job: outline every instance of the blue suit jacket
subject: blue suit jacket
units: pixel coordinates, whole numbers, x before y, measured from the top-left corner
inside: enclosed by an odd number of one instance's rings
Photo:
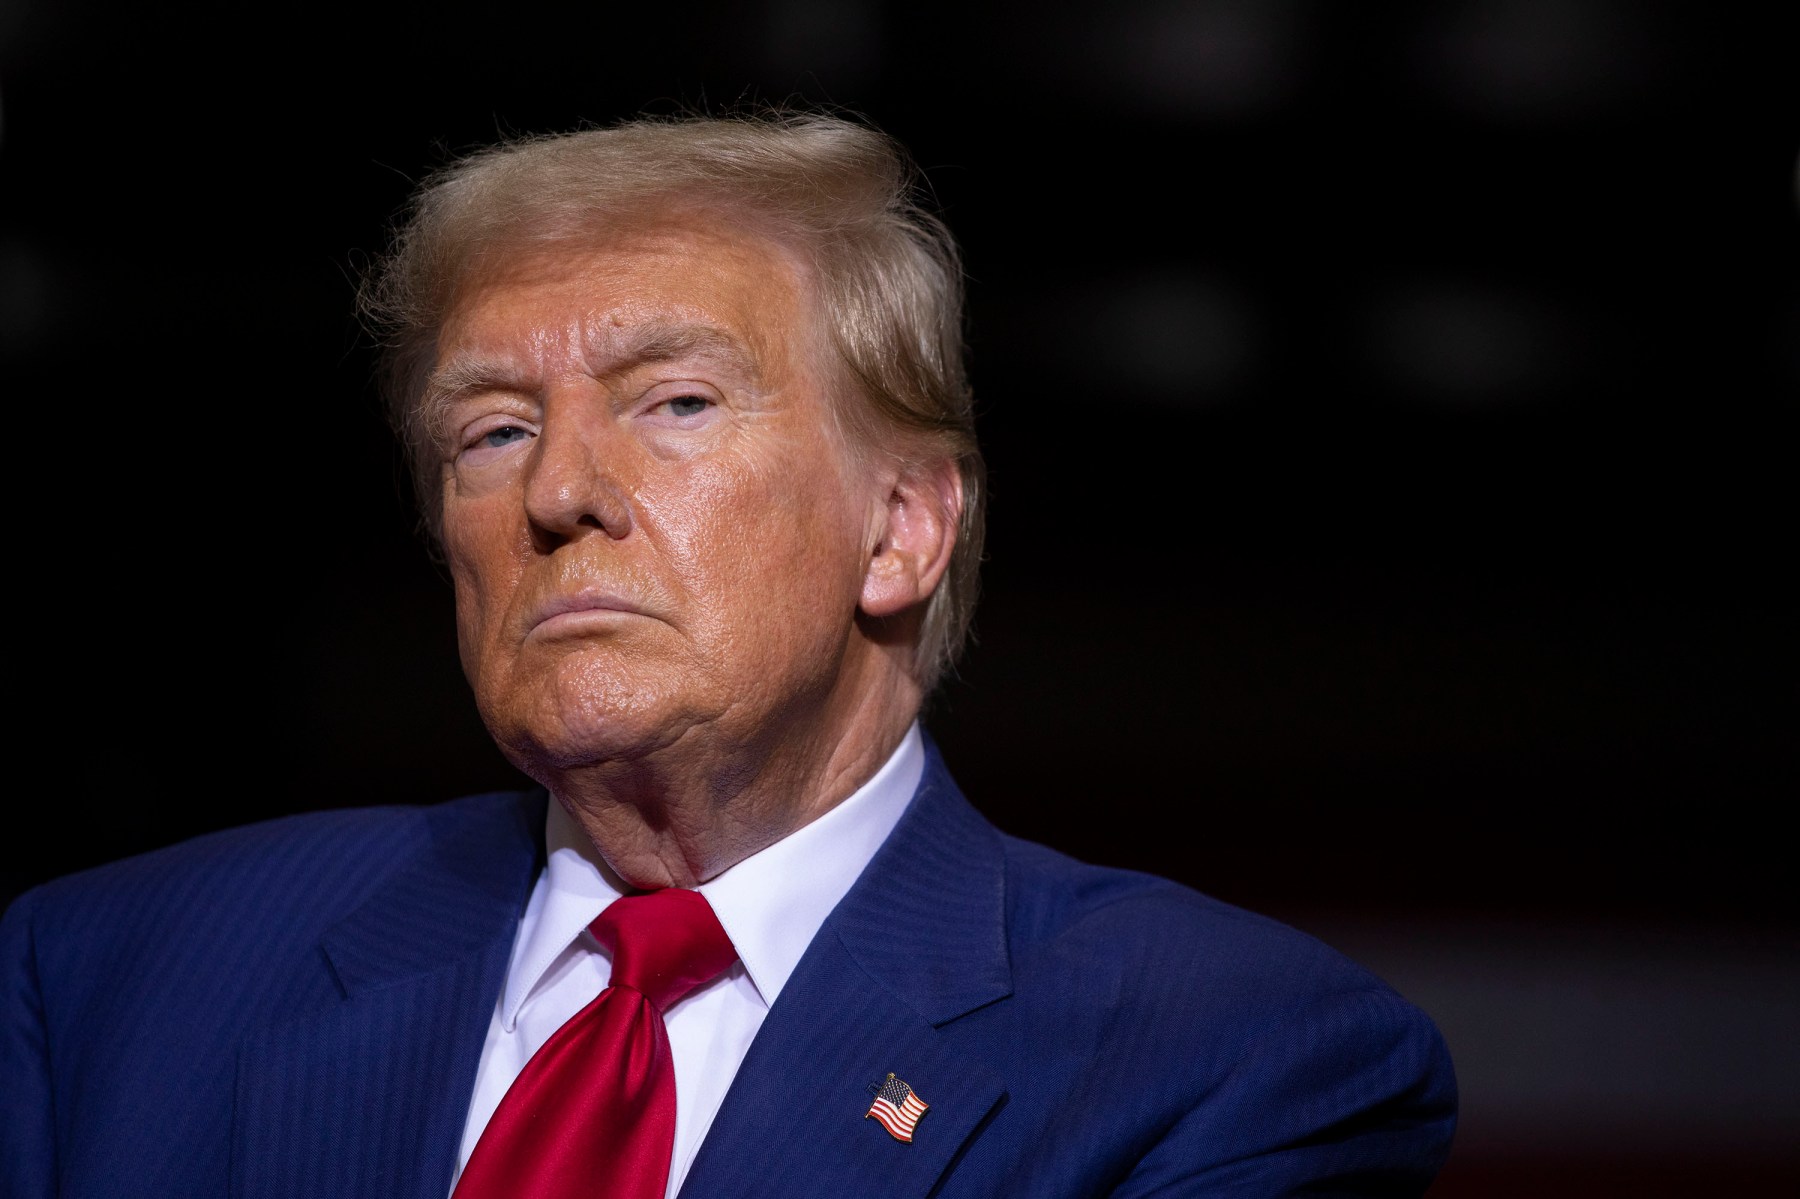
[[[1307,936],[1158,878],[1089,866],[999,833],[963,800],[933,750],[919,791],[893,835],[821,929],[756,1037],[685,1183],[683,1197],[766,1196],[1407,1195],[1421,1192],[1444,1160],[1454,1123],[1454,1085],[1446,1049],[1430,1021],[1376,979]],[[483,795],[440,806],[328,812],[244,827],[56,881],[19,898],[0,926],[0,1197],[446,1197],[481,1047],[523,908],[542,860],[543,793]],[[930,1105],[909,1145],[865,1117],[873,1085],[893,1071]]]

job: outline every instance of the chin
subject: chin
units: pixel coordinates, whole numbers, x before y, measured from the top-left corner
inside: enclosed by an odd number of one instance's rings
[[[545,776],[610,760],[630,760],[652,753],[679,740],[689,729],[707,721],[705,706],[696,704],[662,677],[610,669],[604,663],[572,663],[490,697],[480,705],[485,723],[510,762],[532,778],[548,783]]]

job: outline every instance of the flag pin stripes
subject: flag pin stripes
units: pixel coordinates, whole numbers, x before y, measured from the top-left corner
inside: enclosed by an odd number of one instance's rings
[[[875,1093],[875,1098],[865,1116],[879,1121],[892,1137],[903,1142],[912,1142],[914,1127],[929,1106],[914,1093],[909,1085],[889,1072],[884,1082],[870,1087]]]

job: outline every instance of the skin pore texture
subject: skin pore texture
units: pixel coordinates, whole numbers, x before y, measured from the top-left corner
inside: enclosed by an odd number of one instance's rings
[[[912,662],[919,618],[949,559],[963,494],[953,462],[915,462],[846,444],[832,408],[849,401],[802,262],[776,243],[718,219],[643,224],[518,258],[465,293],[445,324],[424,402],[443,449],[443,540],[455,588],[461,659],[483,718],[507,757],[562,803],[625,882],[644,888],[698,884],[823,814],[868,779],[897,745],[922,701]]]

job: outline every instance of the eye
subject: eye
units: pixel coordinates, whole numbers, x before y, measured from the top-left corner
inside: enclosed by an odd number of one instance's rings
[[[458,444],[453,457],[464,466],[476,466],[512,458],[511,447],[525,444],[536,436],[535,423],[516,414],[489,413],[461,425],[456,434]]]
[[[517,425],[506,425],[486,432],[478,439],[477,444],[484,447],[499,448],[530,436],[529,431]]]
[[[730,411],[719,391],[709,383],[696,380],[666,380],[651,386],[641,395],[632,411],[634,426],[659,453],[686,453],[710,443],[726,425],[723,419]]]
[[[677,417],[690,417],[699,415],[712,406],[713,401],[703,396],[695,395],[683,395],[665,401],[664,405],[670,414]]]

